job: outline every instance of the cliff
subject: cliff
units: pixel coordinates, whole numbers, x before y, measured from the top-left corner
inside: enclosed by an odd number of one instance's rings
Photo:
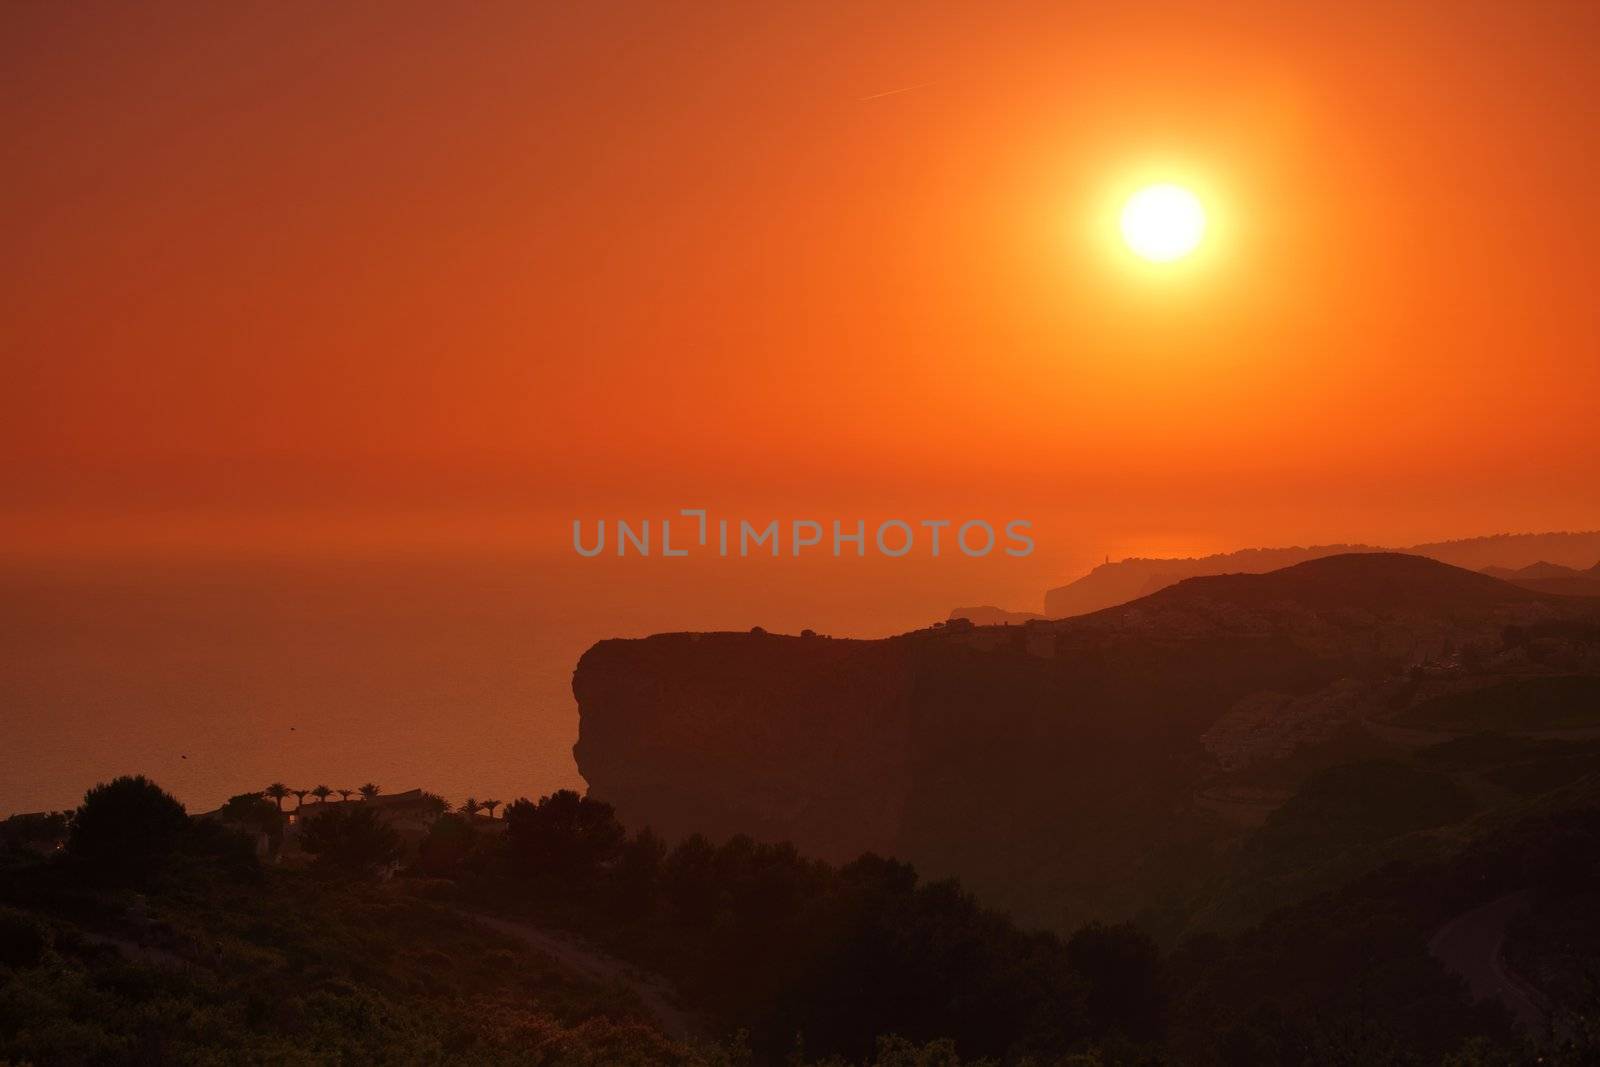
[[[848,857],[895,839],[910,786],[912,676],[908,642],[793,637],[754,632],[663,634],[639,640],[607,640],[593,646],[580,658],[572,685],[580,708],[580,733],[573,753],[593,793],[614,804],[627,822],[674,836],[698,831],[717,838],[745,832],[763,840],[792,840],[823,856]]]
[[[1420,670],[1445,670],[1463,647],[1498,656],[1506,629],[1598,615],[1596,601],[1544,595],[1418,557],[1377,553],[1329,557],[1266,574],[1194,578],[1125,605],[1080,617],[1015,626],[933,628],[873,642],[757,634],[679,634],[598,643],[581,658],[573,681],[582,723],[575,756],[593,795],[617,805],[623,820],[674,835],[695,831],[791,840],[804,851],[841,861],[869,849],[909,859],[930,876],[957,875],[987,898],[1033,921],[1058,925],[1153,910],[1207,878],[1219,840],[1215,815],[1194,801],[1200,791],[1261,760],[1299,759],[1395,703],[1396,686]]]

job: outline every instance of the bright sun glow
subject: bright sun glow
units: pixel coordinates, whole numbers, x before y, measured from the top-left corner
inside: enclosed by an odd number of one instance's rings
[[[1169,183],[1146,186],[1129,198],[1122,211],[1120,223],[1122,235],[1129,248],[1140,257],[1153,262],[1164,263],[1180,259],[1194,251],[1203,237],[1206,225],[1205,211],[1197,197],[1186,188]]]

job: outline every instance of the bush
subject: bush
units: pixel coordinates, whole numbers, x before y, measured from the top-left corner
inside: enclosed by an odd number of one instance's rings
[[[13,815],[0,822],[0,844],[15,844],[20,846],[47,849],[63,839],[67,833],[69,820],[66,812],[50,812]]]
[[[0,965],[19,968],[36,966],[42,958],[48,940],[44,926],[35,917],[8,907],[0,907]]]

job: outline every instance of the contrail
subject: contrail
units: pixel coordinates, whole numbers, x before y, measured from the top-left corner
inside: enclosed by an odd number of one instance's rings
[[[926,82],[873,94],[858,98],[859,102],[864,102],[904,93],[936,84],[936,82]]]

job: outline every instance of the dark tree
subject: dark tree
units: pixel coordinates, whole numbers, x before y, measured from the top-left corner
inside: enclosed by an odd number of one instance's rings
[[[316,867],[325,873],[338,876],[359,877],[371,875],[400,858],[402,851],[399,835],[371,808],[337,806],[306,820],[301,835],[301,845],[307,852],[317,856]]]
[[[87,864],[98,875],[114,882],[141,882],[162,868],[178,849],[190,824],[182,804],[144,776],[123,776],[90,789],[74,817],[68,843],[68,853]]]
[[[628,913],[635,914],[648,910],[659,893],[663,866],[667,851],[665,842],[647,826],[634,835],[623,847],[614,874],[617,904]]]
[[[505,812],[507,850],[513,864],[524,871],[556,879],[573,888],[587,887],[619,857],[627,835],[610,805],[564,789],[533,803],[524,798],[511,804]]]
[[[274,782],[263,790],[263,794],[275,802],[278,808],[282,809],[283,801],[291,794],[287,786],[280,782]]]
[[[1160,1036],[1165,1002],[1159,949],[1148,936],[1130,923],[1110,925],[1095,922],[1078,930],[1066,944],[1067,961],[1089,982],[1088,1005],[1090,1021],[1097,1034],[1120,1033],[1133,1039],[1146,1040]]]
[[[417,867],[425,873],[445,876],[458,870],[476,853],[478,845],[477,833],[467,816],[447,812],[435,820],[419,846]]]
[[[283,815],[271,801],[256,792],[232,796],[220,809],[219,814],[223,821],[267,834],[275,848],[281,840],[283,827]]]
[[[667,856],[663,867],[662,878],[665,898],[676,920],[692,926],[705,926],[710,924],[720,907],[721,887],[718,871],[718,849],[701,834],[692,834],[680,842]]]

